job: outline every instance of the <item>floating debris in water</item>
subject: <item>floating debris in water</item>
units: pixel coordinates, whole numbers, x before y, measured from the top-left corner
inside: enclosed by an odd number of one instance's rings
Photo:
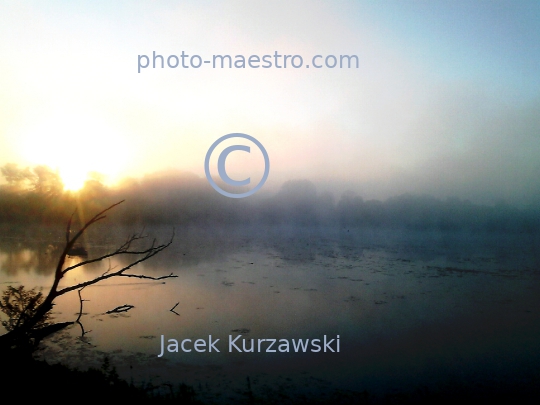
[[[135,308],[133,305],[128,304],[124,304],[113,309],[105,312],[105,314],[113,314],[127,312],[132,309]]]
[[[231,330],[231,332],[233,332],[241,334],[246,334],[250,333],[250,329],[246,328],[239,328],[237,329]]]
[[[179,304],[179,302],[177,302],[169,311],[177,315],[178,316],[180,316],[180,314],[175,311],[175,309]]]

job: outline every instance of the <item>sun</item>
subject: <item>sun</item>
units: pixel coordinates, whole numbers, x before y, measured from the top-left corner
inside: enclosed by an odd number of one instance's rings
[[[66,190],[76,191],[82,188],[92,172],[98,172],[110,181],[118,176],[126,161],[129,156],[129,147],[122,135],[109,124],[98,119],[80,114],[71,113],[51,115],[37,124],[25,130],[20,138],[20,149],[25,160],[34,165],[43,164],[58,172]]]
[[[61,178],[64,185],[64,190],[76,191],[80,190],[84,185],[88,177],[88,173],[85,169],[75,170],[63,171],[59,169]]]

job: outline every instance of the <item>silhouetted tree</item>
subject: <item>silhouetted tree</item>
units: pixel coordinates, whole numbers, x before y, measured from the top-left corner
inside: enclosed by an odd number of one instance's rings
[[[134,266],[151,258],[169,246],[173,240],[175,232],[167,243],[159,244],[154,240],[150,246],[141,248],[135,247],[136,243],[146,237],[141,234],[132,234],[125,242],[112,252],[93,258],[89,258],[71,266],[65,267],[66,258],[73,250],[77,242],[89,227],[105,218],[107,212],[123,202],[123,200],[104,209],[83,225],[80,230],[71,237],[71,219],[69,220],[66,231],[66,244],[60,256],[54,275],[53,283],[47,295],[31,290],[26,290],[23,286],[16,288],[10,286],[4,293],[0,302],[0,309],[8,316],[8,320],[1,323],[9,331],[0,337],[0,354],[31,353],[43,338],[72,324],[80,322],[83,300],[80,294],[81,290],[86,287],[114,277],[132,277],[144,279],[159,280],[178,276],[171,274],[157,277],[127,272]],[[81,267],[108,259],[115,256],[126,256],[134,258],[127,264],[118,269],[110,267],[101,275],[92,279],[60,288],[60,281],[69,273]],[[78,318],[74,321],[58,323],[50,322],[50,312],[57,298],[72,291],[78,291],[81,306]]]
[[[1,322],[7,331],[12,331],[21,327],[29,320],[33,317],[37,309],[43,302],[43,294],[33,289],[28,290],[23,286],[16,287],[10,286],[4,291],[0,300],[0,310],[6,314],[8,319]],[[41,328],[50,325],[50,314],[46,314],[36,323],[35,328]]]

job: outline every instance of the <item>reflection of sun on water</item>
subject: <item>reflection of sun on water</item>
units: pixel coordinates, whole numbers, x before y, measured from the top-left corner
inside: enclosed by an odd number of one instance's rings
[[[26,129],[20,138],[22,154],[32,165],[46,165],[53,169],[58,171],[64,184],[65,189],[74,191],[82,188],[90,172],[102,173],[108,181],[118,175],[126,160],[128,145],[122,141],[121,135],[114,131],[111,126],[90,117],[72,114],[66,115],[49,116],[46,120],[31,128]]]

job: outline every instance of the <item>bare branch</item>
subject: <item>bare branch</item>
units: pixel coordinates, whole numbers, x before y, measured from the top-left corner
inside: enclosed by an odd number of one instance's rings
[[[135,274],[121,274],[118,276],[123,277],[139,278],[141,279],[160,280],[170,278],[177,278],[178,276],[173,274],[172,272],[168,275],[156,277],[143,275]]]
[[[50,307],[45,311],[48,311],[52,305],[52,301],[56,298],[57,289],[60,281],[63,277],[65,273],[63,273],[62,269],[65,263],[66,257],[73,247],[78,238],[92,225],[97,222],[106,217],[104,214],[125,201],[123,200],[112,205],[98,213],[83,226],[75,235],[71,240],[69,238],[71,230],[71,223],[74,213],[72,215],[68,223],[66,235],[67,239],[66,245],[61,255],[56,268],[54,281],[44,303],[44,307]]]
[[[130,277],[143,279],[158,280],[177,277],[174,273],[157,277],[140,274],[125,273],[130,269],[138,264],[151,258],[159,253],[172,244],[175,234],[174,227],[171,238],[167,243],[157,244],[155,238],[149,248],[131,248],[134,243],[147,237],[143,232],[133,234],[127,238],[125,242],[112,252],[93,259],[84,260],[74,265],[64,269],[66,258],[76,242],[90,226],[107,217],[106,213],[123,202],[123,200],[101,211],[83,225],[81,229],[70,239],[72,222],[75,212],[71,215],[66,228],[66,244],[60,256],[55,272],[53,283],[45,299],[40,292],[31,298],[20,312],[20,316],[17,320],[14,329],[5,334],[0,336],[0,347],[11,347],[15,342],[19,342],[27,336],[33,336],[37,343],[43,338],[74,323],[79,324],[82,332],[81,339],[84,339],[86,332],[81,322],[84,300],[81,294],[82,290],[89,285],[93,285],[113,277]],[[46,318],[53,307],[53,302],[57,297],[75,290],[78,290],[79,302],[79,312],[76,320],[72,322],[66,322],[49,325],[45,327],[37,327]],[[80,267],[105,260],[109,260],[108,269],[100,276],[87,281],[65,287],[59,290],[60,281],[67,273]],[[118,270],[113,271],[117,266],[111,266],[110,258],[122,255],[137,256],[132,262]],[[134,307],[127,304],[106,312],[111,313],[125,312]]]
[[[113,309],[105,312],[105,314],[111,314],[118,313],[127,312],[133,308],[136,308],[132,305],[128,304],[124,304]]]
[[[75,322],[79,322],[83,313],[83,302],[88,300],[83,300],[81,295],[81,291],[86,287],[81,287],[83,288],[78,289],[79,303],[80,301],[79,313],[77,318]]]
[[[86,300],[82,299],[81,291],[85,288],[83,287],[78,290],[78,292],[80,307],[78,317],[74,323],[76,323],[80,326],[81,330],[81,334],[80,339],[84,342],[90,344],[90,343],[84,340],[84,336],[91,331],[86,331],[84,327],[84,326],[80,320],[83,314],[83,302],[88,300]]]
[[[178,316],[180,316],[180,314],[178,314],[175,310],[175,309],[179,304],[179,302],[177,302],[170,310],[170,312],[172,312]]]
[[[70,271],[83,266],[93,263],[98,262],[111,257],[119,255],[147,255],[152,252],[156,250],[162,250],[167,247],[172,243],[174,236],[174,231],[170,240],[167,244],[155,246],[155,238],[152,244],[149,248],[142,250],[129,250],[130,246],[133,241],[146,238],[144,237],[136,237],[135,235],[129,238],[124,244],[114,251],[96,258],[82,261],[72,266],[68,267],[62,271],[62,276]]]
[[[121,268],[121,269],[114,272],[109,272],[110,269],[102,275],[91,280],[67,287],[64,288],[56,292],[56,296],[59,296],[74,290],[98,283],[109,278],[116,277],[130,277],[154,280],[160,280],[170,278],[176,278],[177,276],[172,273],[168,275],[156,277],[139,274],[131,274],[124,272],[140,263],[149,259],[157,254],[172,244],[174,236],[174,232],[169,242],[165,244],[152,247],[138,253],[130,252],[133,254],[144,254],[144,256],[128,265]],[[114,256],[116,254],[108,254],[110,255],[105,255],[100,258],[86,261],[88,263],[102,260],[106,258]],[[116,253],[117,255],[122,253]]]

